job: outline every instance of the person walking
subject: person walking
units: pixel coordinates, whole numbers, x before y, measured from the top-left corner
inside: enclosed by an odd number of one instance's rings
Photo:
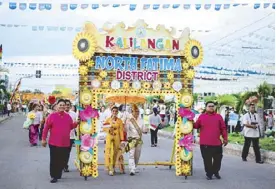
[[[256,163],[262,164],[263,162],[261,159],[260,149],[259,146],[260,130],[260,121],[258,117],[258,115],[255,111],[255,104],[250,104],[249,108],[249,112],[247,113],[243,116],[243,127],[244,125],[243,132],[245,141],[244,144],[242,152],[242,159],[243,161],[247,161],[247,158],[251,142],[253,143],[253,151],[254,149]]]
[[[39,110],[39,104],[33,104],[32,107],[32,109],[30,113],[32,113],[36,116],[35,117],[32,123],[29,127],[29,141],[32,147],[37,145],[39,137],[39,128],[40,130],[42,123],[43,125],[43,116],[41,112]]]
[[[222,135],[223,139],[223,143],[225,147],[228,142],[227,128],[223,119],[221,115],[215,112],[215,103],[209,100],[206,104],[206,112],[200,115],[194,126],[195,129],[200,129],[200,148],[204,164],[206,175],[206,180],[212,180],[213,174],[217,179],[221,179],[219,172],[221,167],[221,163],[223,155],[222,146],[222,142],[220,138]]]
[[[69,169],[68,163],[70,158],[70,154],[72,149],[72,145],[73,146],[76,135],[75,134],[75,129],[72,129],[70,133],[70,144],[68,153],[66,159],[65,163],[64,172],[69,172],[69,171],[68,167]],[[71,110],[72,106],[72,105],[70,100],[65,100],[65,112],[69,114],[73,121],[76,122],[77,120],[77,114],[73,111]]]
[[[126,125],[127,129],[128,143],[126,148],[129,153],[129,165],[130,175],[133,176],[140,171],[137,168],[140,157],[143,142],[142,139],[142,133],[146,134],[147,133],[147,129],[144,124],[144,119],[139,116],[140,112],[139,108],[135,105],[133,105],[132,108],[132,115],[127,119],[127,123]]]
[[[49,143],[50,155],[50,169],[51,183],[56,183],[62,176],[62,170],[64,169],[67,156],[69,151],[70,145],[70,133],[72,129],[76,128],[79,123],[79,119],[78,122],[73,122],[72,117],[71,119],[70,115],[65,112],[65,101],[61,98],[57,103],[57,107],[58,111],[50,114],[47,119],[45,125],[43,132],[42,139],[42,146],[46,147],[47,143],[46,141],[48,133],[50,130],[50,135],[48,143]]]
[[[114,107],[111,109],[112,113],[111,117],[106,120],[103,127],[103,131],[107,133],[106,139],[106,143],[104,153],[105,165],[106,171],[107,169],[109,176],[113,176],[115,171],[116,161],[120,148],[121,145],[124,141],[124,126],[122,120],[118,118],[118,113],[119,111],[117,107]],[[120,169],[121,173],[125,171]]]
[[[151,138],[151,147],[157,147],[158,139],[157,135],[158,131],[158,127],[161,123],[162,125],[162,120],[158,113],[158,109],[157,108],[153,108],[153,115],[152,113],[149,117],[150,128]]]
[[[8,103],[7,106],[7,113],[9,117],[12,110],[12,107],[10,103]]]

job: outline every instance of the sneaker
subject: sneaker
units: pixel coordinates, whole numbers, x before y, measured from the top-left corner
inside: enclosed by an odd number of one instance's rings
[[[130,172],[130,176],[134,176],[136,174],[134,172]]]
[[[208,180],[212,180],[212,176],[206,175],[206,179]]]
[[[241,160],[246,162],[248,160],[245,158],[241,158],[243,159]]]
[[[265,163],[262,161],[256,161],[256,163],[261,164]]]
[[[109,176],[114,176],[114,172],[110,171],[109,172]]]
[[[151,147],[155,147],[155,145],[151,145]]]
[[[69,169],[68,168],[64,168],[64,172],[69,172]]]
[[[58,180],[55,178],[54,178],[49,182],[52,183],[56,183]]]
[[[135,173],[139,173],[140,171],[137,167],[135,170]]]
[[[214,175],[217,179],[221,179],[221,176],[217,173],[218,174],[214,174]]]

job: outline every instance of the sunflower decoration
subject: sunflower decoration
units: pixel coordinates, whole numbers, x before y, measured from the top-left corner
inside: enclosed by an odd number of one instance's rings
[[[105,78],[107,76],[107,72],[105,71],[101,71],[99,75],[100,75],[101,78]]]
[[[80,79],[84,82],[88,82],[88,77],[83,77]]]
[[[186,73],[187,78],[189,79],[193,79],[195,76],[195,71],[193,70],[188,70]]]
[[[186,175],[190,174],[191,170],[191,166],[188,164],[186,163],[182,165],[182,173],[184,173]]]
[[[189,68],[189,64],[186,62],[185,61],[182,65],[182,67],[185,71],[186,70]]]
[[[130,85],[129,86],[129,82],[125,82],[127,81],[123,82],[123,87],[124,89],[128,89]]]
[[[144,82],[143,84],[143,88],[148,89],[151,87],[150,83],[148,82]]]
[[[200,43],[201,42],[199,42],[195,40],[189,40],[185,45],[184,54],[190,66],[195,66],[200,65],[203,59],[203,49]]]
[[[83,167],[81,171],[83,176],[88,176],[92,175],[92,169],[90,167],[86,165],[86,166]]]
[[[169,80],[173,80],[174,76],[173,72],[172,71],[167,74],[167,79]]]
[[[104,81],[102,84],[102,85],[104,88],[108,88],[109,86],[109,81]]]
[[[88,70],[87,66],[82,65],[79,67],[79,71],[80,75],[85,76],[88,74]]]
[[[90,60],[86,63],[88,67],[93,67],[95,63],[94,62],[93,60]]]
[[[75,58],[81,61],[86,61],[90,59],[94,54],[97,46],[95,37],[89,33],[85,32],[81,32],[79,33],[78,33],[73,42],[73,54]]]
[[[165,90],[166,89],[170,89],[171,88],[171,84],[168,82],[167,81],[164,85]]]

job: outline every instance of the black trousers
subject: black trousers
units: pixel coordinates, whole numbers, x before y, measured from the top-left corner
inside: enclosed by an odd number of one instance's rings
[[[69,148],[67,147],[59,147],[51,145],[49,145],[50,151],[50,174],[51,178],[53,178],[60,179],[62,175],[63,168],[65,167],[65,161],[67,157],[69,150]]]
[[[158,128],[155,129],[157,130],[150,129],[151,137],[151,143],[152,145],[157,144],[158,140],[157,134],[158,132]]]
[[[253,144],[253,148],[255,155],[256,162],[261,161],[261,158],[259,144],[259,138],[255,138],[245,137],[244,136],[245,140],[242,153],[242,158],[245,159],[247,158],[249,151],[249,149],[252,141]]]
[[[221,163],[223,155],[222,146],[214,146],[200,145],[200,148],[204,164],[205,170],[207,176],[211,176],[214,174],[218,174],[220,170],[221,166]]]
[[[42,138],[42,135],[44,127],[44,124],[42,124],[40,129],[39,130],[39,139],[41,142]]]
[[[68,153],[65,160],[65,167],[67,170],[69,166],[68,163],[70,158],[70,154],[72,149],[72,147],[74,143],[74,139],[70,139],[70,147],[68,149]]]

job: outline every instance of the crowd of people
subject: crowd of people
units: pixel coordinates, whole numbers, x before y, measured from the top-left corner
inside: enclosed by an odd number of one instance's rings
[[[151,110],[144,111],[143,108],[136,105],[127,105],[123,104],[117,107],[114,103],[109,103],[106,109],[103,105],[99,110],[99,116],[97,124],[97,128],[99,132],[105,133],[105,157],[105,169],[110,176],[115,175],[115,168],[118,167],[121,173],[125,173],[123,152],[129,153],[129,172],[131,176],[135,175],[139,171],[137,167],[141,153],[143,142],[142,134],[147,134],[150,130],[151,138],[151,147],[157,147],[158,141],[157,133],[159,129],[168,123],[167,113],[161,114],[164,107],[153,105]],[[70,153],[76,137],[76,132],[75,128],[79,125],[78,113],[75,106],[72,106],[70,100],[66,100],[60,99],[58,102],[50,106],[37,103],[30,104],[29,109],[31,113],[35,114],[35,118],[29,128],[29,140],[31,146],[37,146],[39,140],[41,140],[42,146],[46,147],[47,143],[49,147],[50,151],[50,174],[52,183],[56,183],[62,176],[62,172],[69,172],[68,162],[70,158]],[[211,180],[213,175],[218,179],[222,178],[219,173],[222,159],[222,145],[226,146],[228,142],[228,138],[227,125],[222,116],[215,111],[215,103],[211,101],[206,103],[205,111],[198,116],[196,116],[194,129],[200,129],[200,148],[204,164],[207,179]],[[246,161],[251,142],[253,142],[253,146],[256,158],[256,163],[263,163],[260,156],[259,145],[260,134],[259,129],[260,123],[255,112],[255,105],[251,104],[248,113],[243,116],[242,122],[245,141],[241,160]],[[145,122],[144,116],[148,116],[148,123]],[[48,133],[50,133],[49,138],[47,142]]]

